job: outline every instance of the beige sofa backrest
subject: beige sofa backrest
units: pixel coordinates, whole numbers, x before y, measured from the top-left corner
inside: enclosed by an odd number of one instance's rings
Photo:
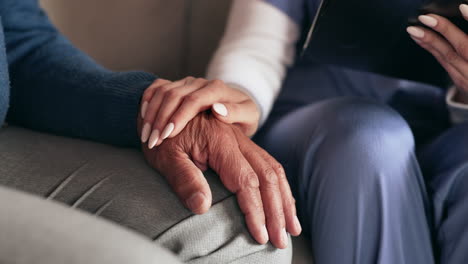
[[[221,37],[230,5],[231,0],[60,0],[41,0],[41,3],[55,24],[76,46],[90,55],[105,66],[115,70],[132,70],[139,69],[155,73],[164,78],[175,79],[189,76],[204,76],[207,64]]]

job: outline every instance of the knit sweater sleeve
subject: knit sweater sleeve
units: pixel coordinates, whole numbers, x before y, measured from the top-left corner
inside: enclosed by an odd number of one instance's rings
[[[123,146],[138,146],[136,122],[140,99],[144,90],[157,78],[151,74],[142,72],[113,72],[104,68],[76,48],[54,28],[36,0],[1,0],[0,5],[0,15],[4,26],[6,47],[11,83],[10,110],[7,118],[8,122],[30,128],[60,135],[82,138]]]
[[[207,75],[208,79],[220,79],[236,88],[243,90],[254,99],[261,114],[260,125],[265,122],[279,93],[288,68],[292,65],[295,59],[296,47],[300,34],[300,28],[298,24],[299,18],[295,19],[292,14],[297,12],[288,12],[288,10],[299,10],[296,6],[301,7],[302,1],[295,0],[293,1],[234,0],[224,36],[210,64]]]

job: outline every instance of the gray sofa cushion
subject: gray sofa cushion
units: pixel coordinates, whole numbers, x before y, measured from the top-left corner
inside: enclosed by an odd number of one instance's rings
[[[117,223],[152,239],[160,245],[176,253],[182,261],[192,263],[289,263],[292,255],[291,247],[285,250],[274,249],[271,244],[259,245],[252,239],[244,223],[244,217],[238,207],[236,197],[225,189],[216,175],[209,173],[205,173],[213,195],[213,206],[205,215],[194,215],[184,208],[163,177],[146,164],[141,153],[133,149],[123,149],[96,143],[45,134],[10,126],[0,131],[0,185],[20,190],[60,202]],[[52,222],[56,221],[52,215],[48,215],[48,209],[36,208],[34,217],[49,218]],[[2,214],[2,206],[0,202],[0,214]],[[2,205],[9,208],[9,203]]]

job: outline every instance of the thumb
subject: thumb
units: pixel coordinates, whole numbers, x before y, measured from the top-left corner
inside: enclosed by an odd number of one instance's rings
[[[212,111],[215,117],[219,120],[225,123],[230,124],[238,124],[240,127],[243,133],[249,136],[253,135],[258,127],[259,119],[260,115],[256,105],[253,101],[249,100],[242,103],[216,103],[212,105]]]
[[[202,214],[207,212],[211,206],[212,202],[212,194],[208,183],[205,177],[199,168],[198,169],[185,153],[182,157],[176,157],[165,171],[161,171],[165,176],[170,185],[184,205],[195,214]]]

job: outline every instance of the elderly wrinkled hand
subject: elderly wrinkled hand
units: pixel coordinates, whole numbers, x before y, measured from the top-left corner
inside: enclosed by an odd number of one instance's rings
[[[293,235],[300,235],[301,227],[296,215],[295,201],[292,194],[282,166],[265,151],[254,143],[236,126],[219,121],[213,115],[206,113],[201,113],[194,118],[178,136],[165,140],[158,148],[149,149],[146,143],[142,145],[145,157],[149,163],[164,176],[185,206],[195,213],[202,214],[208,211],[212,202],[212,195],[208,184],[202,172],[208,168],[213,169],[220,177],[225,187],[236,195],[240,207],[245,216],[247,226],[254,239],[262,244],[266,243],[270,240],[278,249],[287,247],[287,232]],[[139,129],[141,134],[143,120],[139,117]]]
[[[257,129],[260,116],[260,112],[257,108],[256,104],[249,95],[239,89],[230,86],[219,80],[210,80],[199,78],[188,77],[181,80],[172,82],[167,80],[161,79],[156,80],[145,92],[142,99],[141,109],[141,113],[144,123],[141,139],[143,143],[147,142],[150,149],[161,144],[167,138],[171,138],[177,136],[196,115],[211,108],[214,116],[221,121],[230,124],[235,124],[248,136],[253,135]]]
[[[433,14],[419,16],[419,21],[433,30],[425,29],[421,27],[411,26],[406,29],[416,43],[433,55],[449,74],[457,89],[458,93],[457,100],[464,103],[468,103],[468,35],[452,23],[447,19],[441,16]],[[462,3],[460,10],[464,18],[468,21],[468,5]]]

